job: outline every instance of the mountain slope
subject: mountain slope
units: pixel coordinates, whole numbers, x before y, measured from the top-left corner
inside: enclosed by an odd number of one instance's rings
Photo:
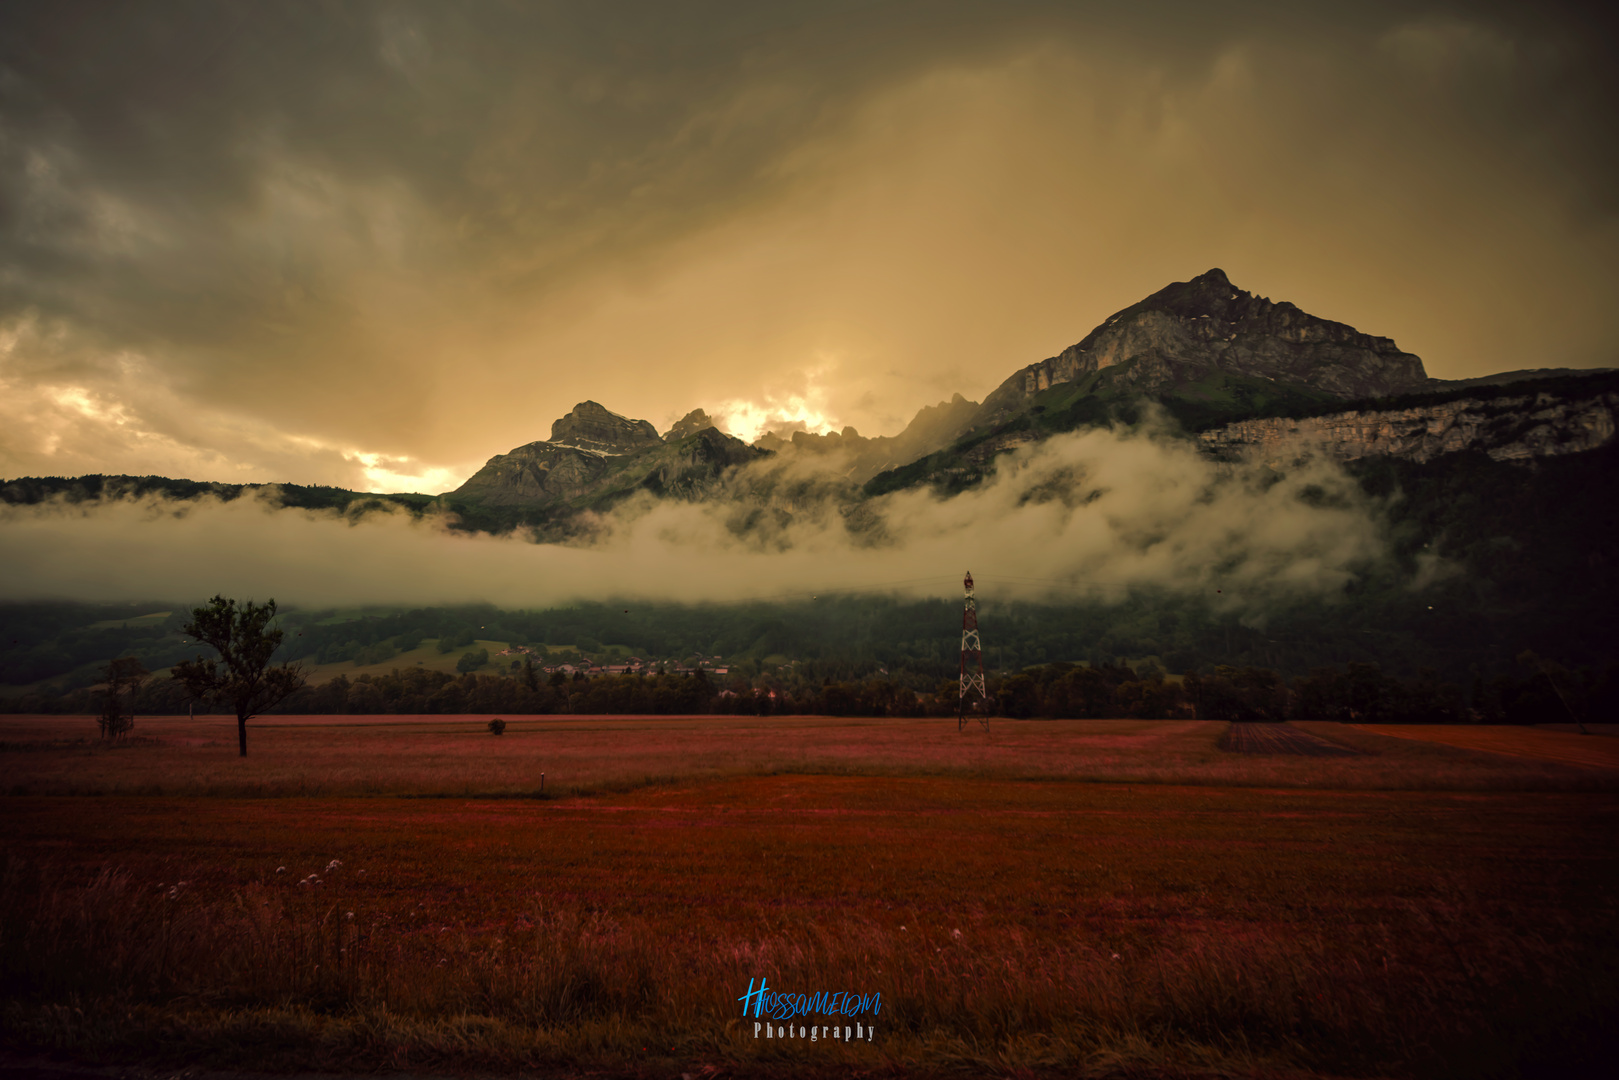
[[[1308,447],[1345,461],[1376,457],[1394,457],[1421,464],[1445,454],[1479,450],[1495,461],[1521,462],[1594,450],[1613,442],[1619,417],[1619,373],[1601,372],[1531,380],[1509,380],[1492,384],[1482,380],[1468,380],[1458,389],[1438,389],[1433,392],[1325,414],[1246,419],[1198,433],[1203,446],[1220,457],[1251,448],[1268,462],[1279,465]]]
[[[1135,422],[1145,401],[1152,401],[1213,450],[1226,451],[1243,444],[1291,444],[1319,435],[1345,458],[1384,453],[1426,457],[1460,449],[1481,449],[1513,460],[1598,446],[1613,438],[1613,406],[1588,379],[1593,373],[1527,371],[1456,382],[1428,379],[1420,360],[1391,341],[1236,288],[1222,271],[1213,269],[1187,282],[1176,283],[1117,313],[1061,354],[1017,371],[990,394],[953,445],[875,476],[864,485],[869,496],[926,483],[946,493],[977,484],[1000,454],[1056,433],[1112,421]],[[1322,417],[1318,422],[1289,424],[1267,418]],[[1434,407],[1464,397],[1478,398],[1471,406]],[[1432,434],[1417,430],[1430,423],[1439,426]]]

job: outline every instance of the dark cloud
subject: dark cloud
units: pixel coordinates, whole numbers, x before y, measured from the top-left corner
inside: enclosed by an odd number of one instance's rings
[[[8,4],[0,13],[0,388],[10,399],[0,472],[187,471],[221,477],[386,484],[365,462],[386,454],[424,486],[547,431],[551,419],[587,396],[664,425],[694,406],[812,397],[829,419],[875,433],[954,390],[980,396],[1015,368],[1078,340],[1098,319],[1166,283],[1221,264],[1244,286],[1396,338],[1449,377],[1519,366],[1612,364],[1619,319],[1608,300],[1619,277],[1619,184],[1611,36],[1575,6],[959,3],[460,4],[377,3]]]

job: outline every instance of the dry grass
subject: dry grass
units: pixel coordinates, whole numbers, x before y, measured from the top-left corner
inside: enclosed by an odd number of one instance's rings
[[[685,1065],[1082,1070],[1089,1065],[1474,1074],[1483,1064],[1550,1052],[1559,1026],[1611,1002],[1614,859],[1609,841],[1616,800],[1606,795],[1287,792],[911,778],[782,777],[742,779],[555,803],[367,800],[8,799],[7,888],[7,982],[15,991],[6,1026],[37,1044],[118,1054],[152,1051],[154,1030],[214,1064],[336,1068],[577,1064],[623,1072]],[[734,1000],[759,975],[776,987],[882,992],[881,1039],[863,1046],[755,1041]]]
[[[12,786],[38,793],[0,797],[0,964],[4,1041],[83,1056],[275,1069],[571,1070],[598,1075],[1210,1075],[1573,1075],[1593,1069],[1619,992],[1619,853],[1611,772],[1487,754],[1324,724],[1305,728],[1369,753],[1352,759],[1253,758],[1212,749],[1224,726],[1141,722],[998,723],[987,737],[933,721],[521,718],[496,739],[474,718],[267,719],[239,762],[223,720],[140,722],[150,744],[105,752],[68,744],[62,717],[7,721],[0,758]],[[735,999],[761,975],[776,989],[881,992],[884,1002],[874,1043],[755,1041]],[[392,798],[385,785],[426,793],[529,790],[540,766],[578,792],[545,799]],[[286,796],[307,788],[345,796],[238,798],[230,790]],[[1130,783],[1075,782],[1110,770]]]
[[[949,719],[511,717],[504,736],[491,738],[483,715],[463,717],[270,717],[250,722],[248,759],[236,757],[233,718],[139,718],[132,744],[108,749],[94,739],[93,717],[0,717],[5,792],[13,794],[184,794],[236,796],[433,794],[530,795],[538,792],[542,771],[550,794],[581,794],[686,778],[792,773],[1057,778],[1103,782],[1400,789],[1617,790],[1619,779],[1612,771],[1489,754],[1373,734],[1336,724],[1299,724],[1306,731],[1366,752],[1364,757],[1342,759],[1230,754],[1217,748],[1227,725],[1181,721],[994,721],[988,733],[976,728],[960,734]]]

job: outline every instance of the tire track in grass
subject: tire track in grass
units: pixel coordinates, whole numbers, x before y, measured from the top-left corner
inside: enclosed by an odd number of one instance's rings
[[[1220,749],[1231,752],[1249,754],[1286,755],[1313,757],[1359,756],[1360,752],[1325,740],[1283,723],[1232,723],[1219,744]]]

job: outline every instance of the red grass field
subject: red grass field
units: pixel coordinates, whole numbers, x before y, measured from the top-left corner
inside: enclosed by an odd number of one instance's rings
[[[1569,731],[1508,726],[1395,725],[1357,725],[1360,729],[1382,735],[1427,741],[1462,748],[1598,768],[1619,769],[1619,739],[1593,734],[1582,735]]]
[[[1349,758],[1257,758],[1213,749],[1226,726],[1124,722],[996,723],[987,737],[937,721],[520,718],[497,740],[469,722],[263,723],[241,763],[222,721],[139,725],[150,742],[110,751],[66,743],[61,717],[0,722],[6,782],[0,921],[7,1042],[95,1059],[289,1070],[530,1070],[608,1075],[1391,1075],[1574,1074],[1595,1066],[1616,998],[1619,786],[1610,771],[1506,757],[1323,725],[1306,728],[1364,752]],[[882,993],[873,1041],[755,1039],[736,999],[760,976],[775,989]],[[529,789],[538,766],[562,778],[548,799],[493,797]]]
[[[1300,759],[1286,755],[1232,754],[1218,747],[1229,725],[1188,721],[994,721],[989,731],[958,732],[953,724],[936,719],[661,717],[511,717],[504,736],[490,737],[485,716],[270,717],[249,722],[249,758],[238,759],[233,717],[138,718],[131,744],[109,748],[96,743],[93,717],[0,717],[0,751],[8,756],[0,790],[11,794],[284,795],[474,794],[521,795],[537,793],[543,771],[550,794],[578,794],[700,777],[796,772],[1080,779],[1097,781],[1370,788],[1619,788],[1619,777],[1573,764],[1512,759],[1379,735],[1331,722],[1288,725],[1364,753],[1363,757]]]

